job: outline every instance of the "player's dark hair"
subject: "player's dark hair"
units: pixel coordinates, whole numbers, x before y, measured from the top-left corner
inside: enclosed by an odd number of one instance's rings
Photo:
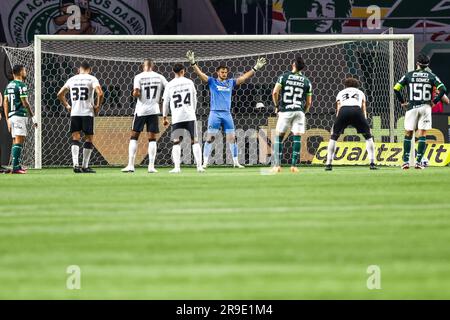
[[[18,76],[20,75],[21,71],[25,68],[24,65],[18,64],[13,66],[12,71],[13,75]]]
[[[89,70],[91,69],[91,65],[86,61],[83,61],[80,66],[81,68],[85,70]]]
[[[220,65],[216,68],[216,72],[220,71],[222,69],[226,69],[228,72],[229,68],[225,65]]]
[[[426,55],[421,53],[421,54],[418,55],[417,60],[417,64],[423,69],[429,66],[430,61],[429,57]]]
[[[360,86],[360,81],[354,78],[350,77],[345,79],[344,84],[346,88],[352,87],[355,88],[359,88]]]
[[[154,61],[152,59],[148,58],[146,58],[145,60],[144,58],[143,65],[147,65],[151,67],[152,69],[154,66]]]
[[[179,63],[178,63],[174,65],[172,69],[174,73],[178,74],[182,71],[186,69],[184,65]]]
[[[300,71],[304,69],[305,67],[305,63],[302,57],[300,56],[296,56],[293,62],[294,63],[297,70],[298,71]]]

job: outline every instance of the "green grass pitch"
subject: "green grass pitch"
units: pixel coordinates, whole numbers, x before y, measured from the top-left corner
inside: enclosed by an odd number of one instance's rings
[[[48,169],[31,172],[27,175],[0,175],[1,196],[0,217],[0,298],[79,299],[103,298],[146,299],[351,299],[450,298],[450,168],[431,168],[421,171],[411,170],[404,172],[397,168],[382,168],[377,172],[369,171],[367,167],[335,167],[333,172],[326,172],[320,167],[302,167],[300,174],[291,174],[287,168],[279,175],[262,175],[259,168],[234,169],[228,168],[210,168],[206,174],[198,174],[192,169],[183,169],[182,175],[168,175],[168,169],[160,169],[160,173],[151,175],[143,167],[134,174],[122,174],[119,169],[99,168],[96,175],[75,175],[68,169]],[[81,267],[81,290],[66,289],[67,269],[71,264]],[[378,265],[381,270],[381,290],[369,290],[366,285],[369,265]]]

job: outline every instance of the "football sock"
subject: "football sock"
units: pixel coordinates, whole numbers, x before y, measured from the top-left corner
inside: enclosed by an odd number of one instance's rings
[[[212,149],[212,144],[211,142],[207,142],[204,144],[203,157],[205,162],[207,162],[211,153]]]
[[[278,136],[275,137],[274,152],[274,156],[275,166],[280,166],[283,153],[283,144],[282,137]]]
[[[373,138],[371,138],[366,140],[366,148],[368,155],[370,163],[374,163],[375,159],[374,156],[375,152],[375,148]]]
[[[154,168],[154,166],[157,150],[157,145],[156,141],[149,141],[148,149],[149,161],[149,166],[150,168]],[[133,164],[132,164],[134,167],[134,160],[133,158]]]
[[[172,150],[172,161],[173,159],[175,169],[179,169],[180,168],[181,158],[181,146],[178,144],[174,144]]]
[[[80,142],[76,140],[72,140],[71,153],[72,153],[73,167],[78,167],[79,165],[79,158]]]
[[[196,165],[199,167],[202,165],[202,159],[201,148],[199,144],[200,143],[196,143],[192,145],[192,149]]]
[[[334,158],[336,147],[336,140],[330,139],[329,142],[327,150],[327,161],[326,163],[327,165],[331,165]]]
[[[20,169],[20,159],[23,146],[22,144],[14,144],[12,147],[12,162],[13,170],[17,170]]]
[[[409,162],[411,146],[411,138],[410,138],[406,136],[404,137],[403,150],[403,162]]]
[[[88,168],[91,155],[93,150],[93,146],[92,142],[85,142],[84,145],[83,152],[83,156],[82,167],[84,168]]]
[[[233,161],[234,163],[238,163],[238,148],[236,143],[229,143],[229,147],[232,155]]]
[[[299,158],[300,157],[301,145],[301,136],[298,136],[294,135],[293,138],[293,148],[292,161],[291,165],[294,166],[296,166]]]
[[[419,137],[418,141],[418,145],[417,160],[416,158],[417,163],[419,163],[421,162],[425,151],[426,145],[426,137]]]
[[[135,139],[130,139],[129,146],[129,159],[128,166],[130,167],[134,167],[136,154],[138,143],[139,142]],[[149,148],[150,150],[150,145]]]

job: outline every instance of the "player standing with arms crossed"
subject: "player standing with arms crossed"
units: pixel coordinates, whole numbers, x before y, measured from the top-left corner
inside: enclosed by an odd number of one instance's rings
[[[97,78],[90,74],[92,70],[88,62],[83,62],[79,69],[79,74],[72,77],[68,80],[58,93],[58,98],[66,109],[70,112],[71,120],[70,129],[72,137],[72,145],[71,150],[73,162],[73,169],[75,173],[95,173],[95,171],[88,166],[93,149],[94,127],[94,116],[98,116],[104,96],[103,91]],[[81,145],[81,132],[83,132],[85,141],[83,151],[82,167],[79,166],[79,152]],[[67,101],[65,96],[70,91],[71,105]],[[97,96],[94,106],[94,91]]]
[[[415,167],[417,169],[423,169],[425,168],[421,162],[426,148],[426,132],[432,128],[432,106],[441,100],[447,91],[445,86],[436,75],[431,72],[426,70],[430,61],[426,55],[420,54],[417,59],[417,69],[404,75],[394,87],[394,91],[402,106],[407,109],[404,122],[405,130],[405,135],[403,147],[403,162],[402,169],[405,170],[409,169],[409,165],[412,136],[415,130],[418,129],[418,149]],[[408,86],[408,102],[402,95],[400,91],[404,86]],[[432,95],[433,87],[440,91],[433,100]]]
[[[121,172],[135,172],[135,161],[138,144],[138,140],[140,135],[145,125],[148,133],[148,152],[149,158],[148,173],[156,173],[157,171],[154,166],[157,150],[156,138],[159,133],[159,116],[161,112],[160,107],[160,102],[164,88],[167,83],[166,78],[160,74],[153,71],[154,65],[152,59],[145,59],[143,63],[143,72],[137,75],[134,79],[134,83],[133,96],[137,98],[137,101],[132,126],[131,136],[129,144],[129,158],[128,165]]]
[[[168,83],[165,89],[163,97],[163,123],[166,128],[169,124],[168,116],[169,110],[172,116],[171,138],[173,142],[172,157],[174,164],[174,169],[169,173],[180,173],[181,155],[181,146],[180,146],[182,135],[181,130],[186,130],[190,133],[193,153],[198,172],[204,172],[201,159],[201,148],[198,142],[197,123],[196,119],[197,93],[193,81],[184,77],[186,70],[182,64],[174,64],[173,71],[176,77]]]
[[[337,113],[337,117],[331,131],[331,137],[329,141],[327,159],[325,170],[330,172],[332,169],[332,161],[333,161],[336,149],[336,142],[347,126],[351,125],[356,128],[358,133],[362,134],[366,140],[366,148],[368,155],[371,170],[376,170],[378,169],[375,164],[375,147],[369,124],[367,120],[366,101],[366,95],[359,89],[360,83],[357,79],[349,77],[344,81],[345,89],[339,92],[336,99]]]
[[[252,69],[236,79],[228,79],[229,68],[221,64],[216,70],[217,78],[211,77],[202,72],[196,61],[194,52],[188,51],[185,55],[196,73],[202,81],[208,84],[210,92],[210,114],[208,120],[208,132],[203,154],[204,159],[203,168],[207,167],[210,154],[212,150],[212,144],[214,137],[222,125],[233,159],[233,166],[239,168],[244,168],[238,161],[238,147],[236,143],[235,128],[231,112],[231,104],[232,92],[235,87],[241,85],[249,79],[266,64],[266,58],[259,58]]]
[[[28,97],[28,90],[26,85],[24,82],[27,75],[25,67],[22,65],[14,65],[12,70],[13,76],[13,80],[9,82],[4,92],[4,102],[3,106],[8,127],[13,139],[12,153],[12,174],[25,174],[26,172],[20,164],[23,147],[27,133],[27,127],[28,117],[32,118],[34,128],[37,128],[37,123],[29,104]]]
[[[305,113],[308,112],[312,102],[312,86],[310,80],[300,72],[305,68],[305,61],[298,55],[293,62],[291,71],[280,76],[273,90],[272,97],[275,108],[275,112],[278,116],[276,128],[276,134],[274,146],[274,164],[272,171],[275,173],[281,172],[281,162],[283,154],[283,138],[290,127],[293,135],[293,151],[290,171],[294,173],[298,172],[297,164],[300,157],[301,145],[301,135],[305,133],[306,122]]]

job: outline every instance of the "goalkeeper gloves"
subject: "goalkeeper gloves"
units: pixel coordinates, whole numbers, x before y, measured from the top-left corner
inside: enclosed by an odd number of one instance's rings
[[[267,60],[265,58],[261,57],[260,59],[259,57],[254,67],[252,68],[255,72],[259,70],[265,66],[267,62]]]
[[[193,51],[189,50],[188,52],[187,50],[186,57],[192,66],[196,64],[195,57],[195,55]]]

